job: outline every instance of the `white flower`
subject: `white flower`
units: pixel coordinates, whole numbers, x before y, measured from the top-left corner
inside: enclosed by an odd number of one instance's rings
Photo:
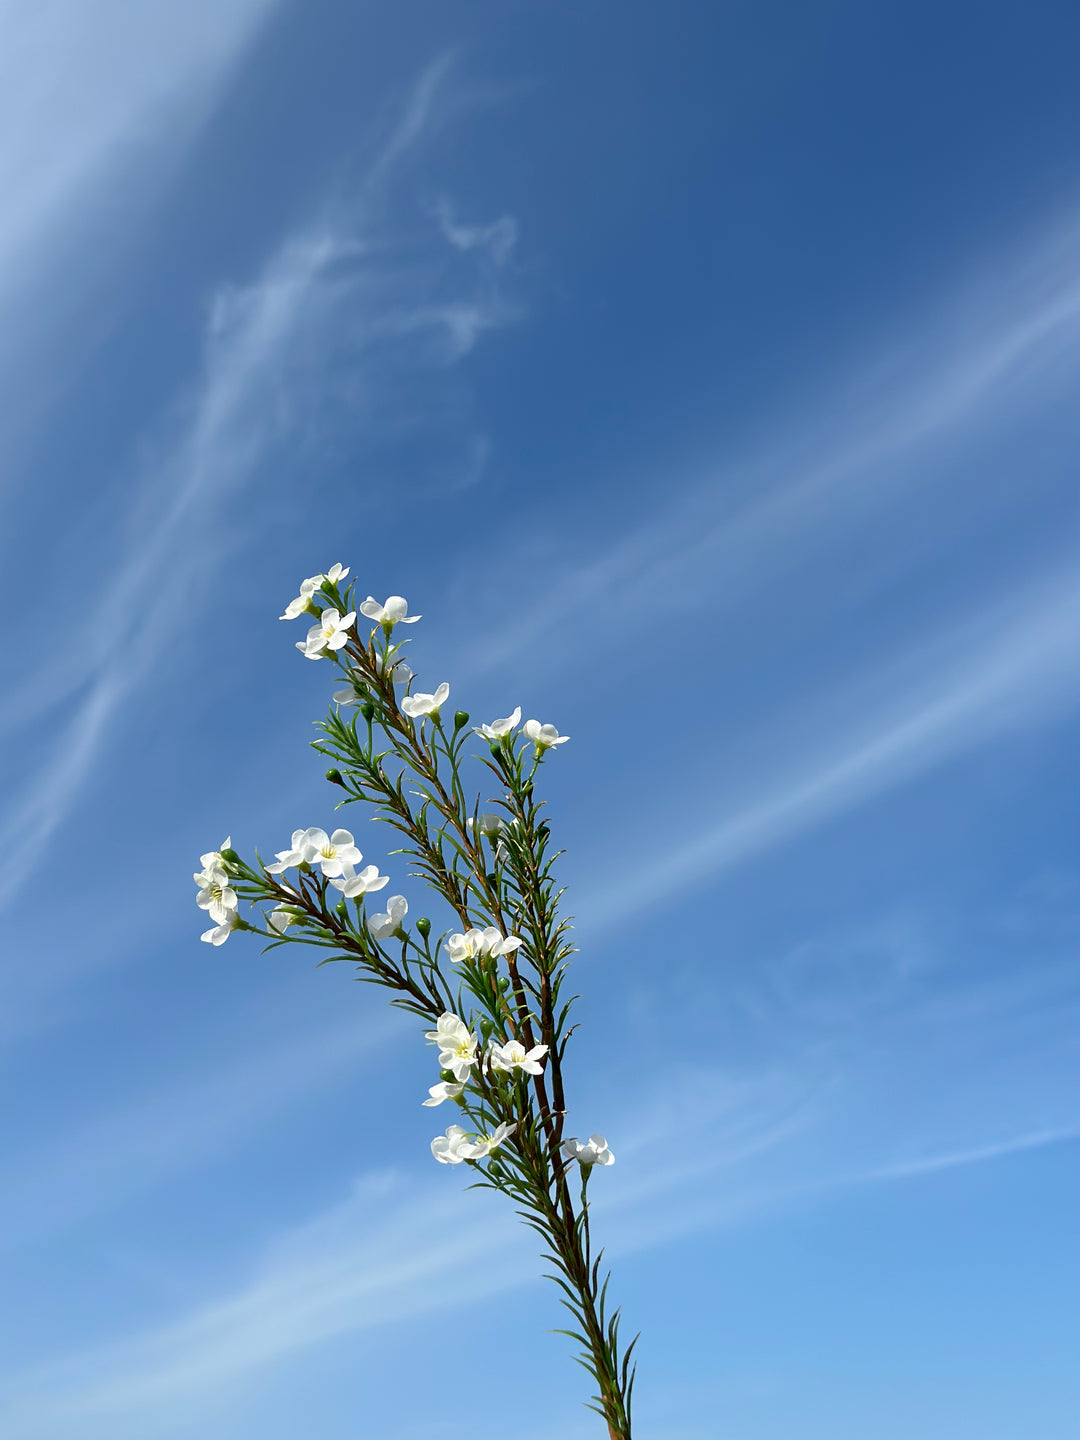
[[[408,909],[406,898],[400,895],[388,898],[387,911],[369,916],[367,920],[368,929],[374,939],[379,940],[391,937],[401,926]]]
[[[331,693],[333,701],[340,706],[357,705],[363,702],[367,697],[359,692],[354,683],[351,682],[346,686]]]
[[[328,572],[307,578],[301,582],[299,596],[290,602],[279,619],[290,620],[305,612],[314,610],[313,596],[321,587],[324,581],[329,581],[335,584],[346,578],[349,573],[349,567],[343,567],[340,563],[332,566]]]
[[[475,1158],[478,1148],[474,1142],[474,1138],[459,1125],[452,1125],[446,1129],[445,1136],[435,1137],[431,1142],[431,1152],[436,1160],[445,1164],[457,1164],[465,1160]]]
[[[537,755],[541,754],[546,750],[567,742],[570,736],[560,736],[555,726],[548,724],[542,725],[534,719],[526,720],[521,732],[534,743]]]
[[[395,685],[407,684],[413,677],[413,672],[405,660],[394,660],[392,651],[386,654],[376,653],[375,664],[378,671],[384,674],[390,670]]]
[[[504,822],[500,816],[494,813],[484,813],[479,816],[479,830],[482,835],[492,838],[499,836],[504,828]],[[474,822],[471,816],[466,823],[471,831],[474,827]]]
[[[446,1082],[441,1081],[429,1088],[429,1099],[421,1102],[424,1107],[434,1107],[449,1099],[455,1099],[465,1090],[465,1083]]]
[[[509,954],[521,946],[523,941],[515,936],[504,937],[496,927],[492,926],[484,929],[473,928],[463,934],[459,933],[450,935],[447,940],[446,947],[453,963],[460,963],[465,960]]]
[[[355,844],[353,835],[345,829],[336,829],[330,837],[321,828],[313,827],[305,831],[299,845],[305,860],[309,865],[320,867],[323,875],[328,878],[341,876],[347,867],[356,866],[363,858]]]
[[[508,1124],[504,1122],[499,1124],[490,1136],[482,1137],[477,1137],[478,1142],[474,1147],[474,1154],[472,1158],[479,1158],[488,1154],[500,1146],[517,1129],[517,1122]]]
[[[389,876],[380,875],[376,865],[369,865],[359,872],[355,872],[351,864],[344,864],[342,877],[330,879],[330,885],[342,892],[346,899],[355,899],[362,895],[383,889],[389,882]]]
[[[359,705],[370,696],[360,690],[354,680],[347,685],[333,692],[332,698],[338,706]],[[402,660],[391,664],[390,669],[394,685],[406,685],[413,677],[413,673],[406,661]],[[387,669],[386,657],[379,654],[376,658],[376,667],[381,673],[385,673]]]
[[[436,1030],[425,1033],[425,1038],[439,1046],[439,1070],[450,1071],[458,1082],[466,1081],[471,1068],[477,1061],[477,1040],[460,1018],[451,1012],[444,1012],[438,1020]]]
[[[218,851],[207,852],[199,858],[204,872],[213,867],[224,867],[225,863],[221,853],[231,847],[231,837],[226,837]]]
[[[292,836],[291,847],[288,851],[276,852],[277,863],[265,867],[268,874],[282,874],[287,868],[297,867],[308,862],[303,843],[309,832],[305,830],[295,830]]]
[[[221,923],[203,933],[200,938],[205,943],[209,943],[215,946],[219,946],[225,942],[231,932],[242,923],[235,910],[229,910]]]
[[[450,688],[448,683],[442,682],[434,694],[420,693],[404,697],[401,702],[401,709],[409,717],[415,719],[428,714],[437,719],[441,707],[449,697]]]
[[[322,659],[326,650],[337,651],[347,643],[348,637],[347,632],[354,622],[356,617],[355,611],[342,616],[334,607],[322,611],[317,623],[310,628],[304,642],[296,642],[296,646],[308,659]]]
[[[296,618],[306,611],[312,611],[314,607],[312,597],[321,584],[324,576],[318,575],[304,579],[301,583],[299,596],[288,603],[284,612],[278,619],[289,620]]]
[[[516,1122],[511,1124],[501,1123],[490,1136],[483,1137],[466,1132],[461,1126],[451,1125],[446,1131],[444,1137],[436,1137],[431,1143],[432,1154],[441,1163],[456,1164],[466,1160],[482,1158],[502,1144],[517,1127]]]
[[[510,716],[493,721],[490,725],[486,723],[474,728],[474,733],[479,734],[492,741],[500,741],[508,737],[520,720],[521,712],[519,705]]]
[[[535,1046],[527,1052],[521,1041],[511,1040],[503,1044],[492,1042],[488,1054],[488,1059],[491,1069],[497,1072],[511,1073],[515,1070],[534,1075],[542,1074],[543,1066],[539,1062],[548,1051],[548,1045]]]
[[[290,925],[295,924],[298,918],[295,907],[279,905],[267,916],[267,922],[270,929],[280,934],[284,933]]]
[[[224,923],[231,912],[235,912],[237,908],[237,896],[228,883],[228,875],[221,866],[213,866],[206,871],[194,874],[193,878],[199,887],[197,898],[198,907],[205,909],[217,925]]]
[[[383,606],[369,595],[359,608],[361,614],[383,626],[388,634],[397,623],[413,624],[423,617],[419,615],[409,616],[407,612],[407,600],[400,596],[389,596]]]
[[[583,1167],[590,1167],[594,1165],[608,1166],[614,1163],[614,1158],[603,1135],[594,1133],[589,1139],[588,1143],[581,1142],[574,1138],[564,1141],[561,1148],[569,1160],[577,1160]]]

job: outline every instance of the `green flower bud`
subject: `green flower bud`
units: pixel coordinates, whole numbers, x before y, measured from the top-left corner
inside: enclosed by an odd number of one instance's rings
[[[339,917],[344,918],[347,916],[348,910],[347,902],[342,898],[335,907],[335,912]]]
[[[508,990],[510,985],[509,977],[505,976],[500,976],[497,983],[499,991],[505,994]]]
[[[375,706],[370,700],[364,702],[360,707],[361,713],[366,722],[370,724],[373,718],[375,711]]]
[[[501,753],[502,749],[500,742],[495,740],[492,740],[489,745],[490,753],[497,758]]]
[[[454,721],[455,731],[467,725],[470,717],[468,713],[460,710],[455,712]]]
[[[429,918],[425,917],[420,917],[416,923],[416,928],[419,934],[425,939],[429,936],[431,929],[431,922]]]
[[[229,863],[237,863],[241,860],[238,854],[234,849],[230,848],[220,852],[223,860]]]
[[[345,787],[345,783],[340,771],[335,768],[330,768],[325,773],[325,777],[329,782],[340,786]]]

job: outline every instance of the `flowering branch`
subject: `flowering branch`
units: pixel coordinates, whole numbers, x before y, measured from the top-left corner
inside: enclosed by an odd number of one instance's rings
[[[229,842],[201,857],[197,901],[214,923],[201,939],[218,946],[237,928],[259,934],[272,946],[300,942],[331,951],[324,961],[352,960],[362,979],[393,991],[390,1002],[430,1024],[424,1038],[437,1047],[439,1076],[422,1105],[455,1104],[461,1119],[430,1143],[439,1163],[470,1166],[479,1187],[496,1189],[513,1199],[522,1218],[540,1235],[574,1328],[563,1331],[580,1345],[579,1359],[598,1387],[591,1406],[606,1422],[610,1440],[630,1440],[631,1351],[619,1341],[619,1311],[609,1312],[601,1252],[593,1255],[587,1194],[593,1168],[614,1163],[605,1138],[597,1133],[586,1142],[563,1135],[567,1111],[562,1068],[573,1027],[567,1024],[574,999],[563,992],[572,947],[553,868],[558,858],[535,786],[544,760],[568,740],[550,725],[512,715],[472,728],[464,710],[443,719],[451,688],[445,681],[430,693],[412,689],[414,677],[394,636],[398,626],[416,624],[403,597],[364,600],[355,610],[348,570],[339,565],[305,581],[280,618],[315,618],[298,649],[310,660],[331,659],[344,677],[314,747],[333,762],[326,778],[346,793],[339,805],[364,803],[402,838],[397,850],[451,911],[457,925],[434,940],[427,916],[406,929],[407,899],[392,895],[382,912],[368,914],[367,900],[390,882],[362,857],[349,830],[298,829],[273,863],[243,861]],[[488,743],[484,764],[498,790],[487,811],[467,795],[462,776],[465,746],[473,734]],[[239,901],[262,907],[259,923],[239,918]],[[357,632],[357,613],[374,623],[366,642]],[[576,1199],[570,1181],[575,1170],[581,1181]]]

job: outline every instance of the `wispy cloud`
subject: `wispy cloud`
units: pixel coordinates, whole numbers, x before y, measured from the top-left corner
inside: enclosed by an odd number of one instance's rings
[[[380,232],[374,245],[364,198],[422,136],[448,62],[439,60],[423,74],[407,104],[405,118],[370,167],[358,200],[338,201],[278,248],[251,284],[220,286],[208,311],[201,378],[176,408],[172,441],[142,471],[136,493],[127,499],[128,533],[121,553],[73,634],[10,690],[0,711],[0,732],[17,733],[53,720],[61,702],[68,710],[43,761],[34,769],[0,822],[0,904],[15,894],[96,764],[112,722],[182,624],[190,596],[203,591],[230,550],[228,515],[273,446],[311,422],[306,403],[330,365],[349,374],[354,390],[374,389],[381,371],[452,365],[469,353],[482,333],[506,320],[510,312],[486,285],[477,294],[433,300],[419,275],[396,275],[384,255],[393,238]],[[474,477],[487,452],[484,436],[469,436],[457,484]],[[384,379],[381,393],[356,406],[363,424],[377,425],[390,407]]]
[[[882,521],[899,497],[943,486],[940,467],[964,448],[984,440],[1009,418],[1030,414],[1055,394],[1067,394],[1080,366],[1080,224],[1072,218],[962,274],[933,308],[876,347],[869,343],[843,374],[815,382],[814,394],[770,411],[767,436],[709,467],[696,461],[686,479],[633,477],[647,515],[613,542],[598,544],[587,558],[567,549],[574,539],[561,530],[532,566],[515,561],[515,587],[520,591],[531,571],[545,578],[543,590],[473,644],[470,663],[481,671],[504,665],[519,653],[536,652],[541,638],[557,629],[561,659],[663,618],[666,624],[701,609],[730,611],[807,560]],[[1029,489],[1033,478],[1027,471],[1016,483]]]
[[[4,1417],[21,1440],[56,1438],[77,1427],[81,1436],[154,1435],[181,1429],[232,1386],[333,1337],[469,1305],[534,1280],[533,1244],[497,1199],[455,1189],[447,1174],[421,1185],[416,1177],[379,1171],[358,1181],[350,1197],[280,1236],[264,1255],[251,1279],[171,1323],[9,1380]],[[630,1163],[632,1177],[621,1177],[616,1196],[593,1195],[613,1254],[652,1248],[678,1236],[740,1222],[778,1203],[789,1204],[853,1184],[903,1180],[953,1167],[979,1163],[1076,1138],[1075,1130],[1039,1131],[850,1173],[796,1174],[782,1166],[770,1175],[755,1168],[757,1162],[806,1127],[790,1127],[791,1087],[733,1085],[699,1074],[690,1098],[682,1085],[663,1098],[665,1165],[649,1164],[659,1142],[647,1126],[620,1151],[620,1164]],[[669,1163],[682,1153],[687,1163]]]
[[[1055,580],[1006,599],[918,654],[893,665],[830,708],[855,717],[840,734],[831,722],[816,751],[806,755],[806,714],[796,735],[788,735],[789,752],[769,757],[766,772],[784,777],[740,808],[728,807],[722,794],[713,794],[707,808],[713,813],[735,808],[730,817],[649,861],[648,875],[627,872],[580,908],[588,923],[610,926],[627,920],[687,889],[992,738],[1045,720],[1080,706],[1080,579],[1075,566]],[[791,750],[803,758],[792,762]]]
[[[242,1132],[248,1139],[264,1126],[279,1120],[288,1107],[365,1066],[400,1029],[385,1011],[365,1024],[354,1019],[299,1029],[290,1024],[289,1033],[255,1045],[248,1037],[238,1056],[228,1064],[208,1071],[205,1064],[155,1093],[146,1094],[99,1119],[81,1123],[76,1134],[23,1153],[1,1195],[7,1219],[3,1247],[18,1247],[123,1203],[218,1155]]]
[[[979,1146],[934,1154],[916,1159],[895,1162],[876,1168],[856,1177],[856,1182],[902,1180],[960,1167],[987,1162],[1028,1151],[1074,1142],[1080,1138],[1080,1128],[1039,1130]]]
[[[0,27],[4,36],[4,82],[0,90],[0,207],[5,218],[0,240],[0,374],[9,403],[5,447],[44,414],[105,322],[99,312],[113,305],[101,288],[140,228],[139,222],[162,193],[193,140],[211,116],[229,78],[279,0],[194,0],[178,7],[167,0],[102,0],[91,7],[77,0],[43,0],[30,6],[6,0],[0,6]]]

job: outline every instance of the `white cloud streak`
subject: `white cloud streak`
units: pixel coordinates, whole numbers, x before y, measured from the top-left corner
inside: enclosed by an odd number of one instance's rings
[[[226,74],[278,0],[190,0],[179,6],[168,0],[36,0],[33,5],[6,0],[0,4],[0,30],[5,38],[0,69],[0,199],[5,219],[0,238],[0,302],[25,286],[31,273],[55,260],[56,249],[72,243],[72,211],[103,206],[130,169],[161,165],[166,153],[183,144],[206,115]]]
[[[386,284],[376,258],[366,269],[363,205],[358,215],[338,213],[315,223],[283,243],[251,285],[220,287],[211,307],[200,380],[193,395],[179,407],[183,417],[171,454],[145,468],[138,493],[127,507],[135,518],[125,553],[68,642],[10,692],[0,711],[0,732],[23,731],[47,718],[60,702],[74,707],[44,762],[34,771],[0,821],[0,905],[16,894],[99,758],[111,725],[183,622],[190,596],[205,590],[229,549],[227,510],[252,479],[271,447],[296,428],[308,374],[295,368],[323,364],[343,344],[362,356],[365,346],[396,341],[411,365],[453,364],[469,353],[482,333],[508,317],[496,298],[431,303],[429,297]],[[360,191],[368,193],[422,136],[448,63],[444,58],[427,69],[407,103],[405,118],[373,163]],[[469,474],[482,462],[483,440],[469,447]]]
[[[558,577],[540,597],[511,615],[501,630],[489,631],[470,653],[471,666],[482,671],[502,666],[557,630],[561,658],[602,642],[605,631],[637,635],[636,622],[652,623],[660,606],[668,623],[699,609],[732,610],[750,594],[774,583],[812,555],[870,527],[899,497],[934,483],[935,461],[984,438],[1007,417],[1028,414],[1055,392],[1073,386],[1080,361],[1080,225],[1073,219],[1009,255],[1000,255],[979,280],[964,277],[923,322],[877,355],[864,355],[808,407],[814,419],[770,415],[767,440],[712,468],[701,483],[676,488],[669,476],[641,492],[661,494],[663,501],[647,519],[584,563],[565,568],[565,534],[536,572]],[[515,584],[529,567],[518,565]]]
[[[286,1109],[371,1061],[400,1029],[390,1014],[365,1022],[354,1019],[289,1033],[259,1046],[248,1045],[243,1057],[207,1073],[205,1067],[102,1118],[81,1123],[75,1135],[24,1154],[0,1192],[6,1223],[0,1248],[15,1249],[156,1187],[226,1149],[240,1132],[249,1139]]]
[[[924,652],[890,668],[889,699],[875,706],[852,694],[837,709],[860,718],[841,735],[831,736],[808,758],[793,764],[789,754],[770,757],[769,774],[788,772],[785,780],[664,855],[650,857],[647,872],[624,874],[579,909],[588,924],[612,927],[691,888],[990,739],[1045,721],[1080,706],[1080,572],[1074,567],[1055,581],[999,604]],[[730,808],[721,794],[707,801],[712,814]],[[792,749],[804,746],[805,727],[787,742]],[[876,676],[866,692],[880,691],[883,677]]]
[[[286,1234],[267,1252],[251,1280],[158,1329],[63,1360],[9,1381],[4,1418],[20,1440],[58,1440],[75,1426],[82,1437],[171,1434],[242,1381],[334,1337],[478,1302],[535,1279],[534,1247],[506,1207],[497,1210],[493,1197],[454,1190],[444,1175],[418,1189],[415,1178],[375,1172],[356,1184],[353,1196]],[[896,1181],[1074,1140],[1076,1130],[1048,1130],[815,1180],[759,1179],[739,1171],[793,1133],[783,1117],[793,1097],[770,1079],[760,1090],[718,1085],[706,1099],[687,1104],[685,1092],[666,1097],[674,1102],[663,1141],[666,1153],[697,1152],[697,1164],[652,1166],[648,1179],[604,1176],[614,1194],[592,1194],[612,1254],[648,1249],[681,1235],[733,1224],[768,1207],[863,1183]],[[655,1156],[657,1139],[645,1132],[619,1152],[623,1166],[635,1151]],[[725,1174],[721,1201],[715,1180]]]

